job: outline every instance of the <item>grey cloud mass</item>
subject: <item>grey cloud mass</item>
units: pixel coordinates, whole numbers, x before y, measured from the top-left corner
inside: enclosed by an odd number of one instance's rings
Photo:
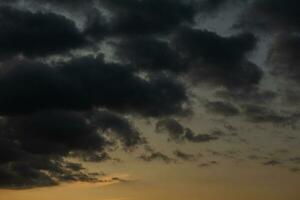
[[[116,149],[120,149],[128,153],[148,144],[147,136],[135,124],[136,118],[157,122],[154,127],[156,132],[167,136],[169,140],[186,145],[198,145],[219,140],[225,135],[222,130],[205,134],[197,133],[203,130],[190,130],[190,124],[181,124],[178,119],[194,116],[197,95],[206,100],[201,106],[213,119],[222,116],[233,121],[237,118],[253,125],[265,123],[293,125],[299,121],[298,100],[300,77],[298,53],[300,49],[299,27],[300,28],[299,2],[295,0],[259,0],[239,2],[235,0],[72,0],[10,0],[1,0],[0,5],[0,188],[19,189],[52,186],[65,182],[83,181],[88,182],[99,182],[103,173],[93,173],[85,168],[85,162],[119,161],[110,152]],[[234,5],[243,9],[242,15],[232,20],[236,22],[233,29],[226,34],[199,27],[198,20],[203,17],[214,19],[215,14],[224,11]],[[196,155],[178,150],[173,151],[174,158],[152,148],[138,158],[143,162],[158,161],[169,163],[198,160]],[[257,51],[266,35],[272,40],[265,66],[259,66],[251,54]],[[198,165],[204,167],[219,164],[216,160]],[[267,161],[262,165],[279,165],[276,160]],[[234,132],[240,130],[231,126],[224,127]],[[275,108],[272,103],[282,100],[281,105]],[[76,158],[78,162],[67,162],[67,158]],[[276,84],[271,90],[269,77]],[[298,159],[292,158],[289,162],[298,163]],[[109,181],[123,181],[117,177]],[[206,95],[205,90],[209,90],[212,94]],[[295,110],[288,110],[291,106]]]

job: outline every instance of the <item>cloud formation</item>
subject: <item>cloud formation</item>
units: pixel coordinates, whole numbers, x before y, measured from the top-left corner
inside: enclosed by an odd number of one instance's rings
[[[260,81],[262,77],[262,71],[254,64],[248,61],[246,55],[254,49],[256,45],[257,39],[252,33],[243,33],[238,35],[227,37],[223,37],[213,32],[185,27],[183,27],[177,31],[172,42],[178,52],[187,60],[190,71],[189,75],[193,82],[217,86],[221,86],[233,89],[250,88],[257,85]]]
[[[243,108],[243,113],[249,121],[256,123],[272,123],[276,125],[294,125],[299,119],[299,113],[295,112],[297,113],[275,111],[269,108],[264,106],[254,105],[244,105]]]
[[[297,102],[297,86],[300,82],[299,60],[298,55],[300,48],[298,2],[294,0],[281,1],[277,0],[253,1],[244,1],[245,11],[240,19],[234,34],[225,36],[213,31],[199,28],[197,22],[198,18],[221,12],[225,5],[232,5],[237,0],[72,0],[30,0],[26,1],[14,0],[2,0],[0,4],[0,182],[0,188],[19,189],[57,185],[62,182],[84,181],[89,182],[106,181],[99,178],[104,174],[91,173],[84,166],[84,162],[102,162],[112,160],[119,161],[110,156],[110,152],[119,147],[128,152],[142,145],[147,144],[147,140],[131,119],[135,117],[157,121],[156,132],[166,134],[170,141],[190,143],[212,142],[226,135],[221,131],[215,131],[210,134],[199,134],[179,122],[175,118],[191,115],[193,111],[194,89],[208,85],[218,100],[211,100],[209,95],[202,98],[209,99],[202,105],[211,116],[242,117],[253,123],[268,123],[290,125],[299,121],[298,112],[280,112],[270,108],[271,102],[284,94],[264,88],[263,79],[268,72],[250,60],[250,54],[256,50],[260,34],[249,32],[259,30],[268,33],[280,32],[275,39],[269,53],[267,63],[272,76],[282,78],[289,84],[296,84],[284,91],[290,94],[289,98]],[[196,161],[198,156],[177,150],[172,153],[175,158],[149,148],[146,153],[138,157],[145,162],[162,161],[166,163],[174,163],[178,160],[185,161]],[[223,158],[236,158],[232,152],[223,153],[214,152]],[[218,164],[217,160],[198,165],[204,167]],[[66,161],[71,157],[80,160],[80,163]],[[279,164],[271,160],[263,165],[275,165]],[[227,125],[227,129],[234,132],[239,130]],[[116,177],[109,181],[123,181]],[[295,164],[298,160],[290,160]]]
[[[300,16],[297,8],[300,6],[299,1],[295,0],[287,0],[283,1],[279,0],[254,0],[244,13],[241,18],[241,20],[238,25],[240,27],[249,29],[254,28],[259,30],[268,31],[277,31],[281,32],[282,31],[286,32],[295,31],[299,31],[300,26],[299,19]],[[254,16],[256,20],[252,20]]]
[[[137,0],[100,0],[101,5],[107,8],[112,14],[112,19],[110,24],[110,28],[113,34],[124,35],[134,35],[153,34],[157,34],[171,31],[181,24],[184,23],[193,23],[196,12],[193,1],[169,0],[159,1],[161,0],[145,0],[141,1]]]
[[[30,11],[17,9],[18,8],[0,6],[0,44],[1,42],[0,58],[4,58],[12,56],[21,55],[32,57],[37,57],[65,53],[70,50],[86,46],[88,42],[72,20],[68,19],[64,16],[52,13],[46,13],[38,12],[34,13]]]
[[[48,109],[61,109],[82,110],[100,106],[121,112],[128,112],[140,114],[148,116],[154,116],[178,114],[184,114],[189,111],[184,107],[184,103],[188,100],[184,85],[172,77],[164,75],[152,76],[147,80],[140,77],[129,67],[116,64],[108,64],[103,62],[102,57],[84,57],[75,59],[57,66],[51,66],[36,62],[18,62],[3,73],[0,78],[0,91],[3,95],[0,101],[0,114],[17,114],[34,112],[39,110]]]
[[[155,72],[164,70],[174,72],[176,73],[186,71],[184,63],[181,59],[179,53],[170,47],[169,43],[165,41],[159,39],[155,37],[147,36],[149,37],[137,37],[128,39],[124,39],[116,45],[116,53],[118,58],[122,61],[126,63],[130,63],[137,67],[138,69],[142,70],[151,71]]]
[[[111,159],[105,151],[115,147],[116,141],[120,141],[123,147],[127,150],[143,143],[140,133],[123,117],[107,111],[102,111],[90,113],[81,113],[70,111],[50,111],[38,112],[30,115],[7,117],[2,119],[1,124],[0,140],[1,148],[0,161],[1,187],[10,188],[26,188],[56,185],[62,182],[80,181],[97,182],[99,175],[91,174],[78,163],[69,163],[65,161],[65,157],[73,157],[82,159],[89,162],[99,162]],[[108,130],[114,130],[115,136],[106,131]]]
[[[176,157],[184,161],[193,161],[197,160],[197,157],[195,155],[186,153],[179,150],[175,150],[173,153]]]
[[[278,77],[281,77],[287,79],[288,81],[292,81],[298,84],[299,84],[300,80],[300,73],[299,69],[300,61],[298,54],[298,53],[300,49],[300,36],[297,34],[281,34],[274,39],[272,46],[269,52],[268,59],[268,63],[271,69],[272,74]]]
[[[171,158],[168,156],[160,152],[152,152],[148,154],[142,154],[139,158],[144,161],[147,162],[158,161],[162,161],[166,163],[166,164],[175,163],[176,161],[175,159]]]
[[[188,128],[183,127],[179,122],[174,119],[168,118],[169,119],[164,119],[157,122],[156,125],[156,132],[159,133],[164,133],[168,134],[169,138],[169,140],[172,140],[178,142],[183,142],[185,141],[195,143],[207,142],[219,139],[215,136],[207,134],[196,134],[191,130]]]

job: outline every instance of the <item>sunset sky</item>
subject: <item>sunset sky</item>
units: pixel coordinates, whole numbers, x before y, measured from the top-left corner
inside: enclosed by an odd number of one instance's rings
[[[300,200],[300,47],[300,1],[296,0],[0,0],[0,200],[190,200]]]

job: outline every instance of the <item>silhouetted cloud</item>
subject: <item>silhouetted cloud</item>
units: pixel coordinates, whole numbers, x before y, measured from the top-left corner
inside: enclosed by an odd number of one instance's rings
[[[257,85],[262,77],[262,71],[254,64],[247,60],[246,55],[255,48],[257,39],[252,33],[243,33],[235,36],[225,37],[220,36],[213,32],[185,27],[183,27],[177,31],[172,42],[176,49],[186,59],[188,63],[190,71],[189,75],[192,80],[197,83],[202,83],[211,85],[222,86],[233,89],[250,88]]]
[[[269,160],[271,161],[264,162],[263,165],[270,166],[274,166],[279,165],[282,163],[280,161],[276,160]]]
[[[299,1],[295,0],[287,0],[283,1],[279,0],[256,0],[252,2],[252,3],[246,11],[242,16],[240,21],[237,26],[244,28],[251,29],[255,28],[260,30],[269,31],[288,31],[286,32],[295,31],[299,31],[300,26],[299,19],[300,16],[297,8],[300,6]],[[256,20],[252,20],[254,16]]]
[[[171,48],[167,41],[160,40],[156,38],[148,36],[149,37],[137,37],[128,39],[124,39],[120,41],[120,42],[116,44],[116,53],[118,58],[123,62],[132,64],[141,70],[154,71],[160,71],[164,70],[173,72],[178,73],[176,72],[186,71],[185,66],[179,55],[175,50]]]
[[[24,55],[30,57],[44,56],[68,52],[70,50],[85,46],[88,42],[72,20],[68,19],[64,16],[52,13],[33,12],[17,9],[10,7],[6,7],[0,6],[0,44],[1,42],[0,58],[18,55]]]
[[[100,0],[102,6],[106,8],[112,13],[112,17],[110,25],[111,32],[114,34],[125,35],[135,35],[152,34],[168,32],[183,23],[193,23],[196,12],[193,1],[169,0],[145,0],[141,1],[137,0]]]
[[[168,164],[173,163],[177,162],[176,161],[175,159],[171,158],[168,156],[160,152],[157,152],[156,151],[146,154],[142,154],[139,158],[144,161],[148,162],[157,161],[162,161]]]
[[[201,0],[200,6],[200,10],[203,11],[209,12],[214,11],[216,10],[229,1],[230,0],[203,0],[202,2]]]
[[[174,119],[164,119],[157,122],[156,127],[156,132],[159,133],[166,133],[169,135],[169,139],[177,142],[181,142],[185,141],[192,142],[196,143],[213,141],[219,139],[215,136],[206,134],[196,134],[191,130],[188,128],[183,127],[181,124]]]
[[[142,145],[146,151],[138,158],[146,162],[157,161],[168,163],[176,163],[177,159],[183,161],[196,161],[198,155],[176,150],[172,152],[174,158],[152,148],[132,120],[139,118],[156,121],[156,132],[166,134],[168,139],[176,142],[197,143],[214,141],[222,137],[231,136],[216,128],[208,134],[199,134],[174,119],[193,114],[194,87],[209,86],[212,92],[203,105],[211,118],[220,115],[225,117],[238,116],[252,123],[268,123],[284,125],[295,125],[300,116],[298,112],[281,110],[270,106],[274,100],[289,99],[285,107],[299,100],[297,86],[300,82],[300,77],[298,52],[300,51],[298,2],[294,0],[281,1],[277,0],[257,0],[240,2],[236,0],[85,0],[1,0],[0,5],[0,182],[0,188],[19,189],[52,186],[65,182],[81,181],[86,182],[127,182],[127,180],[117,177],[105,179],[102,173],[93,173],[86,169],[84,163],[88,162],[121,161],[113,157],[112,151],[120,148],[128,152]],[[283,91],[269,91],[261,80],[268,71],[251,61],[249,54],[255,50],[260,34],[253,34],[247,30],[262,30],[272,33],[280,31],[275,40],[269,53],[267,61],[272,77],[283,79],[286,85]],[[238,26],[240,30],[247,31],[224,36],[219,33],[199,28],[198,20],[227,11],[224,6],[242,3],[246,10],[241,17]],[[270,166],[289,163],[289,169],[296,172],[299,159],[294,157],[277,160],[270,156],[252,154],[248,159],[257,160],[264,165]],[[210,156],[238,160],[242,156],[238,150],[226,151],[210,151]],[[224,128],[234,136],[239,129],[226,124]],[[208,160],[198,167],[206,167],[217,165],[217,161]],[[246,142],[245,138],[239,138],[238,142]],[[69,162],[70,158],[79,162]]]
[[[0,4],[9,5],[19,5],[17,4],[26,5],[37,5],[41,6],[42,5],[46,7],[52,6],[62,8],[69,9],[67,10],[73,11],[81,9],[93,7],[98,0],[87,0],[83,1],[79,0],[28,0],[24,2],[25,1],[19,0],[2,0],[0,3]]]
[[[256,105],[244,105],[243,108],[243,112],[247,119],[253,122],[258,123],[271,123],[279,125],[279,124],[284,125],[292,125],[298,121],[300,117],[298,113],[293,113],[289,112],[283,113],[285,112],[280,113],[270,109],[268,107]]]
[[[141,137],[141,133],[133,126],[131,122],[119,115],[108,111],[106,110],[100,110],[102,111],[97,111],[91,118],[91,123],[94,124],[100,128],[104,133],[107,132],[111,135],[116,133],[116,137],[119,138],[125,147],[134,147],[134,146],[142,144],[146,142],[144,138]]]
[[[0,81],[0,93],[4,96],[0,100],[0,114],[13,114],[28,113],[40,110],[51,109],[65,109],[80,110],[89,109],[93,107],[100,106],[121,112],[137,113],[148,116],[159,116],[177,114],[187,114],[188,110],[184,105],[188,100],[184,85],[175,79],[169,76],[163,75],[152,76],[147,80],[142,78],[135,74],[131,67],[114,64],[110,64],[104,63],[101,57],[82,57],[70,61],[61,65],[55,67],[40,63],[34,62],[24,62],[18,63],[1,74]]]
[[[98,176],[89,174],[80,164],[67,162],[62,158],[70,156],[82,159],[89,162],[101,162],[109,159],[114,160],[106,153],[106,149],[110,149],[115,147],[116,141],[121,141],[125,149],[129,149],[138,145],[143,144],[140,133],[124,118],[108,111],[95,111],[88,114],[69,111],[56,111],[52,110],[35,113],[30,115],[15,116],[3,118],[1,122],[0,142],[1,146],[0,150],[0,170],[1,182],[0,187],[9,188],[26,188],[47,186],[59,184],[61,182],[79,181],[98,182]],[[107,130],[114,130],[115,136],[107,132]]]
[[[0,164],[0,178],[1,176],[0,186],[1,188],[16,189],[22,189],[38,187],[52,186],[57,185],[61,182],[72,182],[76,181],[87,182],[97,182],[100,175],[98,174],[86,173],[86,170],[80,164],[76,163],[69,163],[65,162],[61,159],[54,156],[42,156],[37,154],[35,155],[31,154],[27,154],[23,158],[12,162]]]
[[[203,168],[211,167],[212,166],[220,164],[216,161],[209,161],[211,162],[207,162],[199,164],[198,167]]]
[[[198,158],[194,155],[192,154],[185,153],[179,150],[175,150],[173,153],[177,158],[182,160],[185,161],[194,161]]]

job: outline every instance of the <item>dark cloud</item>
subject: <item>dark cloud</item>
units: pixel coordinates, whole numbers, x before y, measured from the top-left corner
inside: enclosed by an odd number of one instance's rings
[[[295,31],[299,31],[300,25],[300,15],[297,8],[300,6],[300,2],[296,0],[284,0],[286,1],[278,0],[255,0],[250,7],[242,16],[240,21],[237,26],[244,28],[251,29],[255,28],[260,30],[283,31],[288,31],[286,32]],[[255,20],[252,19],[255,18]]]
[[[155,152],[157,151],[146,154],[142,154],[139,158],[144,161],[148,162],[157,161],[162,161],[168,164],[173,163],[174,163],[177,161],[164,154],[160,152]]]
[[[298,90],[299,89],[294,88],[292,89],[287,89],[284,91],[283,92],[283,96],[282,94],[283,101],[287,103],[287,105],[294,105],[298,106],[300,102],[300,94]]]
[[[279,112],[272,110],[265,106],[253,105],[244,105],[243,108],[243,112],[247,119],[252,122],[257,123],[272,123],[276,125],[294,125],[299,119],[299,114],[297,113],[283,112]]]
[[[258,88],[264,72],[246,57],[256,48],[257,39],[254,34],[245,33],[224,37],[210,31],[191,28],[194,24],[194,19],[199,12],[206,14],[214,13],[228,3],[236,2],[236,0],[116,0],[30,0],[26,1],[12,0],[2,0],[0,10],[0,57],[1,61],[0,67],[0,188],[20,189],[58,185],[63,182],[128,182],[126,180],[116,177],[107,180],[99,178],[104,174],[90,172],[84,166],[85,162],[121,161],[110,156],[111,152],[119,148],[128,152],[143,144],[146,152],[139,157],[143,162],[160,161],[167,163],[177,163],[176,159],[186,161],[196,161],[198,156],[177,150],[173,152],[173,158],[149,147],[146,140],[132,122],[131,117],[152,117],[160,120],[156,124],[156,132],[167,134],[171,141],[197,143],[213,141],[227,135],[221,131],[214,131],[209,134],[198,134],[169,117],[185,116],[191,113],[188,89],[186,85],[193,83],[202,83],[222,89],[217,95],[224,100],[208,101],[205,105],[206,111],[227,117],[242,114],[255,123],[294,124],[299,118],[299,114],[277,112],[263,106],[257,106],[258,102],[266,104],[277,96],[273,93]],[[250,10],[246,15],[257,13],[261,18],[255,22],[255,27],[268,22],[266,29],[279,29],[298,30],[298,21],[296,12],[288,6],[298,4],[293,1],[282,2],[265,0],[262,4],[256,1],[252,4],[255,12]],[[289,34],[276,40],[269,56],[273,75],[284,77],[297,82],[299,77],[297,67],[299,63],[296,53],[299,49],[298,35]],[[238,159],[238,151],[212,152],[214,157]],[[76,57],[79,53],[99,55],[99,50],[106,54],[105,58],[117,58],[110,63],[104,60],[104,55],[96,56]],[[204,167],[218,164],[217,160],[198,165]],[[279,161],[271,160],[263,165],[279,165]],[[229,103],[242,101],[251,104],[242,106]],[[79,164],[68,162],[69,158],[81,160]],[[96,47],[103,41],[109,46]],[[291,159],[290,163],[297,164],[299,160]],[[246,21],[247,28],[253,26]],[[264,5],[274,5],[269,8]],[[233,131],[228,125],[227,129]]]
[[[172,43],[177,50],[189,64],[189,75],[192,80],[197,83],[202,83],[236,89],[243,88],[249,88],[257,85],[262,77],[262,71],[254,64],[247,60],[246,55],[255,48],[257,39],[253,34],[247,33],[243,33],[235,36],[225,37],[220,36],[215,33],[204,30],[200,30],[183,27],[175,35]]]
[[[198,167],[203,168],[209,167],[220,164],[216,161],[211,161],[209,162],[203,163],[198,165]]]
[[[251,155],[247,156],[248,159],[253,160],[264,160],[267,158],[264,156],[253,154]]]
[[[37,186],[52,186],[56,184],[56,182],[48,176],[40,171],[33,168],[28,164],[24,163],[16,163],[9,165],[4,165],[6,166],[1,165],[0,170],[0,178],[1,176],[0,186],[3,188],[28,188],[32,186],[32,185]]]
[[[99,0],[84,0],[86,1],[78,0],[28,0],[24,1],[20,0],[2,0],[0,3],[1,4],[13,6],[18,5],[20,5],[25,6],[23,5],[32,6],[36,6],[36,5],[45,7],[46,8],[50,8],[48,7],[54,8],[65,9],[72,12],[86,10],[95,6],[98,1]]]
[[[108,179],[106,178],[99,180],[99,182],[106,183],[114,183],[112,182],[126,183],[130,182],[133,180],[128,180],[123,178],[117,177],[113,177]]]
[[[106,8],[112,13],[112,17],[110,25],[111,32],[114,34],[125,35],[135,35],[152,34],[170,32],[168,31],[172,30],[182,23],[191,23],[194,21],[194,17],[196,13],[193,1],[171,0],[142,0],[144,1],[136,0],[100,0],[100,4]]]
[[[290,158],[290,161],[296,164],[300,164],[300,157],[292,157],[294,158]]]
[[[209,142],[215,140],[219,139],[218,138],[218,137],[208,134],[196,134],[191,130],[187,128],[185,131],[184,139],[191,142],[198,143],[205,142]]]
[[[202,14],[213,14],[224,11],[224,10],[227,11],[228,6],[240,6],[245,4],[249,2],[249,0],[245,0],[241,1],[237,0],[200,0],[198,5],[199,7],[199,12]]]
[[[83,1],[79,0],[30,0],[35,3],[46,4],[47,6],[47,4],[59,6],[65,6],[69,8],[78,8],[82,9],[87,6],[89,6],[93,7],[98,0],[87,0]]]
[[[282,77],[300,84],[300,71],[298,66],[300,65],[300,60],[298,54],[298,53],[300,49],[300,36],[296,34],[283,34],[281,35],[276,37],[274,41],[268,56],[268,62],[270,66],[272,74],[278,77]]]
[[[75,83],[79,81],[84,90],[83,93],[87,94],[93,105],[103,105],[103,106],[114,110],[128,112],[133,112],[150,116],[155,116],[175,114],[183,114],[188,111],[185,109],[183,104],[188,100],[184,85],[172,77],[161,74],[150,76],[144,79],[139,76],[128,66],[122,66],[115,64],[107,64],[103,62],[101,58],[93,59],[87,57],[74,60],[64,66],[61,71],[65,76],[69,76],[71,80]]]
[[[125,112],[136,113],[149,116],[156,116],[178,114],[187,114],[188,110],[184,105],[188,100],[185,88],[182,84],[172,77],[164,75],[151,76],[147,80],[142,78],[135,74],[131,67],[114,64],[110,64],[104,63],[101,57],[95,59],[91,57],[82,57],[62,64],[58,67],[49,66],[44,64],[33,62],[24,62],[18,63],[6,70],[0,77],[0,93],[4,96],[0,100],[0,114],[12,114],[27,113],[47,109],[67,109],[80,110],[87,109],[98,106],[109,108],[121,112]]]
[[[86,17],[86,22],[84,25],[84,34],[87,38],[92,39],[95,41],[98,41],[110,36],[112,34],[111,33],[109,29],[109,25],[108,21],[101,11],[95,8],[92,9],[87,12]]]
[[[107,140],[107,139],[112,138],[122,141],[123,147],[129,148],[144,143],[141,134],[134,127],[131,123],[124,118],[108,111],[101,111],[90,113],[88,115],[69,111],[45,111],[29,115],[13,117],[8,117],[4,119],[5,121],[2,128],[3,139],[9,140],[11,137],[15,138],[21,142],[22,149],[29,153],[66,155],[71,151],[98,152],[102,152],[107,145],[113,145],[114,143]],[[18,147],[15,143],[13,146],[10,146],[11,151],[14,152],[14,146]],[[113,130],[115,135],[113,138],[113,135],[107,130]],[[18,158],[17,154],[15,157]]]
[[[63,160],[68,156],[88,162],[100,162],[114,159],[106,152],[115,148],[119,142],[125,151],[145,143],[145,139],[129,120],[116,113],[136,114],[145,116],[158,117],[169,115],[183,115],[189,112],[186,105],[188,98],[185,86],[174,77],[159,71],[162,69],[178,71],[177,53],[169,47],[168,43],[150,37],[139,41],[142,45],[138,55],[135,51],[136,46],[124,38],[120,44],[119,49],[125,48],[132,49],[132,53],[124,56],[128,60],[128,64],[114,64],[104,62],[102,57],[82,57],[60,62],[43,62],[32,59],[55,55],[61,58],[72,49],[86,48],[90,43],[90,39],[101,40],[108,34],[122,35],[167,32],[185,22],[193,23],[194,11],[192,4],[176,1],[111,1],[101,2],[111,11],[112,17],[111,24],[107,25],[107,20],[99,11],[91,10],[86,17],[86,23],[81,31],[70,18],[50,12],[53,6],[68,8],[68,12],[73,12],[73,8],[86,7],[78,1],[30,1],[34,4],[44,3],[51,8],[34,12],[13,7],[0,7],[0,38],[1,47],[0,54],[1,58],[9,59],[13,57],[19,57],[1,63],[0,84],[0,111],[1,119],[0,142],[0,187],[18,189],[58,185],[62,182],[80,181],[95,182],[100,181],[98,174],[89,173],[80,163],[69,163]],[[148,155],[144,155],[143,159],[149,161],[159,159],[165,162],[174,162],[174,160],[161,153],[153,151]],[[151,47],[153,41],[152,52],[158,52],[157,56],[148,62],[149,57],[141,49]],[[150,69],[157,72],[141,76],[136,68],[142,64],[145,69]],[[130,28],[136,25],[142,25],[135,30]],[[194,135],[189,134],[189,138],[198,140]],[[134,61],[127,58],[135,55]],[[162,16],[158,16],[156,12],[160,12]],[[165,12],[166,6],[170,12]],[[92,4],[92,0],[86,2]],[[158,55],[163,52],[163,56]]]
[[[66,163],[66,168],[70,169],[74,171],[80,171],[84,169],[85,168],[81,165],[83,164],[77,163],[73,163],[70,162]]]
[[[158,121],[156,125],[156,132],[159,133],[167,133],[169,137],[170,140],[173,140],[177,142],[181,142],[186,141],[196,143],[207,142],[212,141],[218,139],[216,136],[205,134],[196,134],[191,130],[188,128],[183,127],[179,122],[174,119],[165,119]]]
[[[276,160],[269,160],[271,161],[264,162],[263,165],[270,166],[276,166],[281,164],[281,162]]]
[[[89,174],[80,163],[72,163],[64,161],[64,157],[70,157],[79,158],[84,161],[93,162],[99,162],[113,159],[105,151],[115,147],[116,141],[121,141],[124,148],[129,149],[142,143],[141,136],[125,118],[107,111],[92,112],[87,114],[70,111],[58,111],[50,110],[27,115],[22,115],[2,118],[0,136],[1,151],[0,156],[0,176],[1,178],[0,187],[17,189],[50,186],[58,184],[62,182],[78,181],[91,182],[98,182],[98,175]],[[116,135],[112,135],[106,131],[109,130],[114,130]]]
[[[90,126],[86,121],[79,113],[60,111],[46,111],[28,115],[7,118],[5,124],[4,131],[11,134],[22,142],[22,148],[28,152],[32,153],[47,154],[57,154],[64,155],[72,150],[102,150],[105,145],[105,139],[98,135],[96,128]]]
[[[237,128],[232,125],[228,123],[225,123],[224,126],[225,129],[231,132],[233,132],[237,131]]]
[[[229,37],[223,37],[216,34],[216,33],[205,30],[193,29],[186,27],[182,27],[176,34],[173,42],[177,49],[182,52],[185,56],[190,58],[195,59],[199,57],[207,63],[225,65],[230,65],[235,64],[239,62],[245,58],[245,54],[254,49],[256,45],[257,39],[253,34],[249,33],[244,33],[237,35]]]
[[[208,151],[212,156],[216,157],[220,157],[226,159],[230,159],[235,161],[239,161],[238,162],[242,160],[240,157],[240,151],[236,150],[226,150],[221,152],[221,151],[212,150],[208,150]]]
[[[257,87],[252,87],[247,90],[233,90],[227,89],[215,92],[215,96],[223,99],[230,102],[241,103],[245,103],[264,104],[269,104],[278,97],[278,93],[274,91],[267,90],[261,89]]]
[[[298,87],[300,83],[300,72],[299,68],[300,64],[300,61],[298,53],[300,50],[300,36],[294,32],[289,34],[281,34],[276,36],[271,47],[269,51],[267,62],[270,72],[274,77],[279,79],[283,82],[282,86],[281,97],[283,102],[287,106],[298,106],[300,97],[299,94]]]
[[[117,114],[110,112],[106,110],[101,110],[103,111],[98,111],[93,115],[91,119],[91,123],[96,124],[104,133],[107,132],[111,135],[116,133],[116,137],[120,138],[121,141],[125,147],[134,147],[134,146],[142,144],[146,142],[144,138],[141,137],[141,133],[125,118]]]
[[[97,9],[92,2],[90,3],[87,16],[88,20],[87,21],[85,33],[95,39],[102,39],[104,35],[110,37],[128,37],[133,38],[137,36],[148,35],[165,35],[173,31],[179,26],[183,24],[193,24],[195,16],[197,11],[196,2],[192,0],[125,0],[96,0],[98,7]],[[108,14],[103,14],[103,9],[105,9]]]
[[[79,158],[85,162],[103,162],[113,160],[110,155],[106,152],[96,152],[92,151],[84,152],[80,152],[76,151],[78,152],[72,152],[71,156],[76,157],[74,158]]]
[[[131,181],[123,178],[118,177],[114,177],[110,180],[120,182],[124,183],[129,182]]]
[[[166,131],[169,135],[170,139],[175,140],[181,140],[182,135],[183,135],[185,130],[183,126],[180,123],[173,119],[165,119],[157,122],[156,127],[156,132],[160,133],[164,131]]]
[[[30,57],[44,56],[63,53],[73,49],[85,46],[88,43],[78,28],[76,27],[74,22],[61,15],[50,13],[46,13],[38,12],[34,13],[29,11],[21,10],[9,7],[0,6],[0,42],[1,44],[0,57],[5,57],[17,55],[24,55]]]
[[[57,185],[61,182],[71,182],[75,181],[88,182],[97,182],[99,175],[97,174],[90,174],[85,172],[85,168],[78,163],[70,163],[66,162],[61,159],[58,159],[54,156],[43,156],[26,154],[28,155],[22,159],[13,162],[5,163],[0,165],[0,178],[1,176],[0,186],[1,188],[14,189],[26,189],[30,188],[39,187],[53,186]]]
[[[296,172],[294,173],[299,172],[300,172],[300,168],[294,167],[292,168],[290,168],[291,173],[292,172]]]
[[[147,36],[149,37],[139,37],[128,39],[124,39],[115,46],[117,47],[116,52],[117,57],[123,62],[132,64],[138,68],[138,69],[150,71],[160,71],[165,70],[174,72],[178,72],[186,70],[183,62],[180,58],[180,55],[176,51],[172,49],[167,41],[160,40],[154,37]]]
[[[188,154],[183,152],[179,150],[175,150],[173,153],[176,157],[184,161],[195,161],[197,159],[195,155],[191,154]]]
[[[206,110],[211,113],[221,115],[226,117],[235,116],[239,114],[240,113],[239,109],[235,107],[235,106],[230,103],[221,101],[216,101],[214,102],[207,102],[205,105]]]
[[[204,0],[202,1],[201,1],[200,5],[200,9],[201,11],[205,11],[210,12],[216,10],[229,1],[227,0]]]
[[[215,129],[217,130],[213,130],[211,134],[217,137],[226,136],[226,132],[222,131],[223,130]],[[226,128],[230,131],[235,131],[232,129],[233,127],[228,126],[228,123],[226,126],[223,127]]]

